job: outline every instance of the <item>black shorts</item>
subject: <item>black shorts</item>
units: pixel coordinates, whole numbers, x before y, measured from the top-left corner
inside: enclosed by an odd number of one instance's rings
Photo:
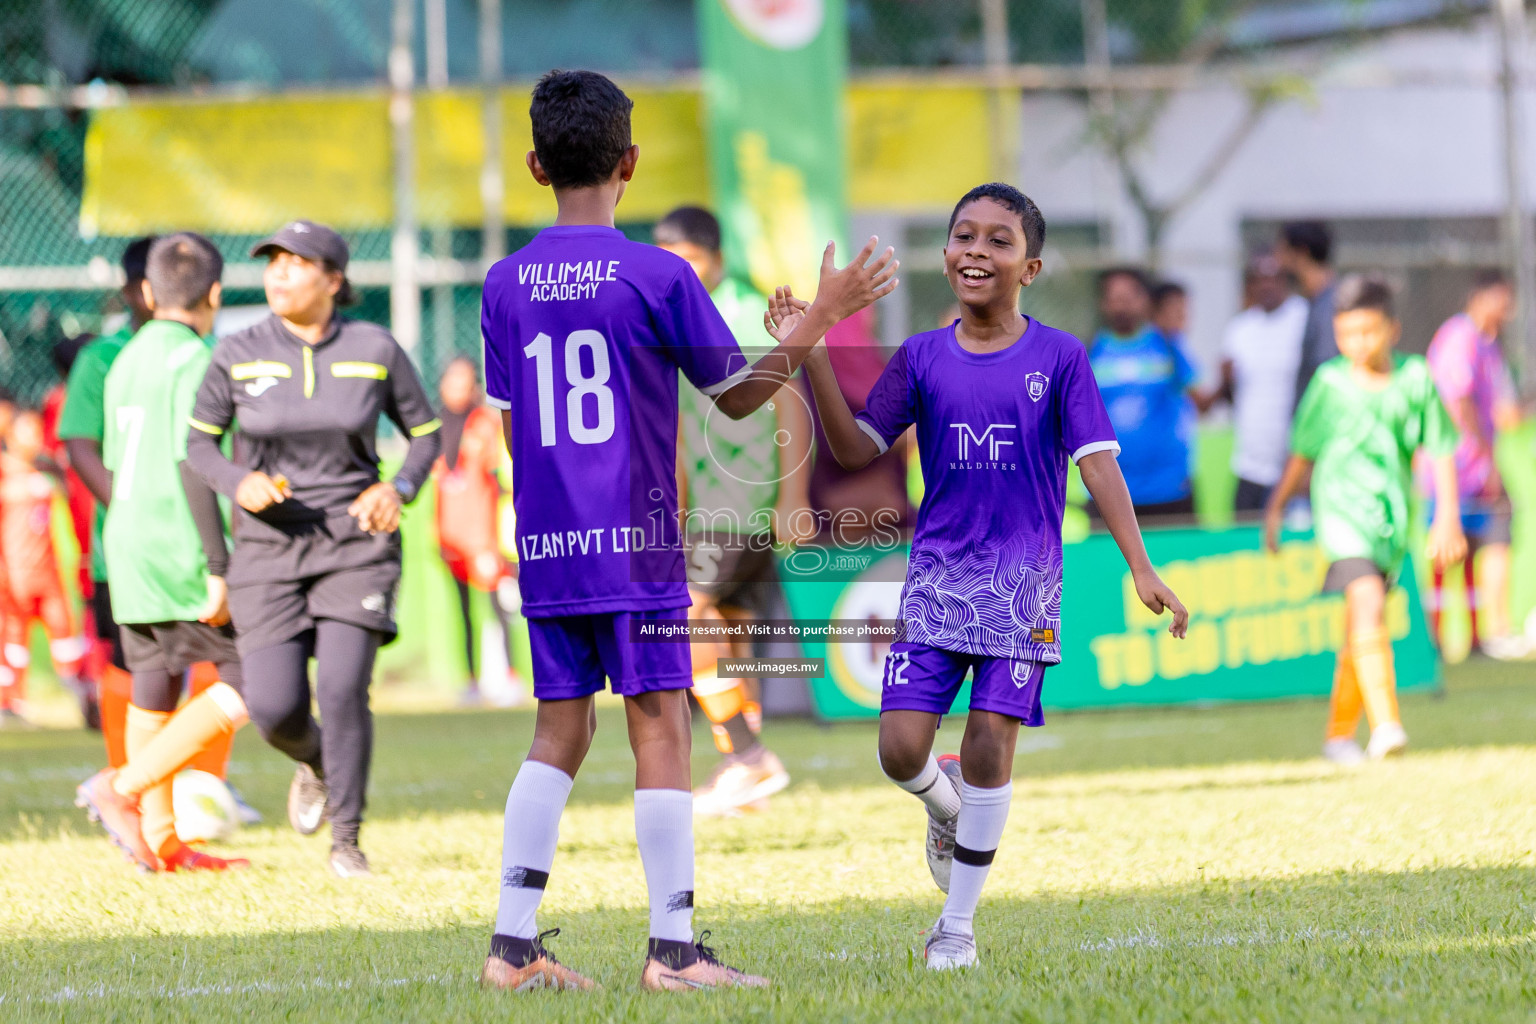
[[[98,639],[110,645],[110,662],[119,669],[129,670],[124,655],[119,627],[114,618],[111,606],[109,584],[104,580],[95,581],[91,601],[95,632]]]
[[[692,534],[684,540],[688,589],[707,595],[714,604],[740,607],[756,612],[755,592],[765,585],[778,585],[774,549],[769,537],[759,536]]]
[[[1348,585],[1359,579],[1374,576],[1381,578],[1389,589],[1392,584],[1391,578],[1372,559],[1361,557],[1351,557],[1335,561],[1330,564],[1325,575],[1322,590],[1325,594],[1343,592]]]
[[[1238,478],[1234,499],[1234,513],[1262,512],[1265,508],[1269,497],[1273,489],[1272,485],[1261,484],[1244,478]]]
[[[241,655],[285,643],[310,631],[319,618],[351,623],[380,634],[386,644],[396,637],[395,611],[401,568],[401,545],[398,533],[371,535],[361,530],[352,516],[343,513],[315,523],[286,524],[281,529],[246,515],[241,517],[227,576],[229,600]]]
[[[215,627],[196,621],[172,621],[146,624],[124,624],[120,626],[123,650],[129,670],[135,672],[163,672],[178,676],[195,663],[210,662],[219,667],[220,679],[240,691],[243,680],[233,625]]]

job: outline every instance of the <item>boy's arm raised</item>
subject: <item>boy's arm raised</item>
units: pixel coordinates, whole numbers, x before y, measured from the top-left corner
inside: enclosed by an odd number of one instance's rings
[[[816,408],[831,450],[838,463],[844,470],[854,471],[862,468],[882,453],[873,438],[860,427],[842,393],[831,364],[826,346],[820,344],[807,358],[804,365],[816,404]]]
[[[846,401],[839,386],[825,345],[819,344],[806,356],[804,367],[820,419],[834,457],[844,470],[857,471],[878,456],[882,450],[872,437],[861,428]],[[764,318],[765,329],[777,340],[782,341],[792,335],[807,316],[809,304],[795,297],[787,286],[776,289]]]
[[[1129,493],[1113,452],[1099,451],[1084,456],[1077,464],[1084,483],[1132,573],[1138,596],[1145,606],[1157,615],[1168,609],[1172,614],[1169,633],[1182,639],[1187,633],[1188,611],[1171,589],[1158,576],[1146,552]]]
[[[715,397],[715,406],[731,419],[742,419],[758,409],[782,387],[806,359],[811,350],[835,324],[861,310],[895,289],[899,283],[895,275],[900,263],[894,257],[894,249],[889,247],[871,262],[879,239],[873,235],[852,261],[840,270],[834,266],[835,243],[829,243],[824,252],[820,272],[817,296],[790,333],[781,339],[778,346],[758,360],[742,380]]]

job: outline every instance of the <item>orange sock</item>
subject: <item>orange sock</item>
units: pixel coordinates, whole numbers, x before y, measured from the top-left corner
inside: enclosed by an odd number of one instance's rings
[[[132,692],[132,675],[109,662],[103,668],[99,682],[99,697],[103,738],[105,742],[109,766],[115,768],[123,767],[128,758],[126,747],[126,720]]]
[[[735,751],[736,744],[726,723],[744,712],[747,702],[745,681],[741,679],[700,678],[696,676],[692,692],[711,723],[712,733],[718,750],[723,754],[729,754]]]
[[[1334,685],[1330,701],[1329,718],[1325,739],[1329,740],[1352,739],[1356,733],[1363,708],[1361,691],[1350,652],[1347,648],[1338,652]]]
[[[166,775],[138,795],[142,834],[150,849],[158,854],[162,848],[174,849],[170,844],[176,843],[171,777]],[[126,727],[126,745],[130,765],[135,756],[148,749],[172,717],[169,713],[151,711],[130,705],[127,712]]]
[[[206,743],[186,766],[212,774],[222,779],[226,778],[235,729],[230,728]],[[220,681],[217,667],[212,663],[196,663],[191,670],[191,691],[193,699]]]
[[[118,772],[113,787],[119,794],[129,797],[144,793],[164,780],[169,780],[184,766],[188,765],[211,744],[227,747],[228,739],[247,719],[244,703],[233,688],[221,682],[216,682],[160,724],[153,735],[136,746],[131,743],[129,760]],[[133,723],[137,714],[152,714],[136,707],[129,707],[130,737],[135,735]]]
[[[1349,647],[1367,717],[1373,730],[1385,723],[1401,724],[1395,690],[1395,672],[1390,638],[1385,628],[1358,634],[1351,638]]]

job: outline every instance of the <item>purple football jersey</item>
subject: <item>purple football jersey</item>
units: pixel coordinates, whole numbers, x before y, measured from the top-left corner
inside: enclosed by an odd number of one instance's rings
[[[1061,534],[1069,459],[1119,448],[1083,345],[1072,335],[1031,320],[1023,336],[1005,350],[987,354],[969,353],[958,344],[953,326],[913,336],[903,343],[873,388],[858,424],[885,449],[915,422],[925,485],[900,609],[908,641],[957,652],[1056,663],[1060,662]]]
[[[558,226],[543,229],[527,246],[493,266],[487,276],[481,305],[488,403],[511,412],[516,542],[525,612],[532,617],[682,608],[689,604],[677,531],[676,455],[679,371],[708,395],[719,394],[738,380],[746,367],[736,341],[689,264],[659,248],[630,241],[619,230],[596,226]]]

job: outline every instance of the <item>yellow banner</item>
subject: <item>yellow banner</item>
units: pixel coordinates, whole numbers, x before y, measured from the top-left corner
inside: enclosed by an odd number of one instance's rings
[[[392,221],[391,150],[386,97],[380,94],[292,95],[258,100],[158,101],[102,110],[93,115],[86,139],[86,180],[80,217],[82,234],[121,236],[178,229],[257,234],[296,217],[310,218],[344,230],[385,227]],[[952,156],[993,135],[985,88],[902,85],[853,85],[848,92],[850,205],[855,208],[942,212],[987,174]],[[634,87],[633,133],[641,148],[640,165],[619,209],[621,220],[655,220],[680,203],[710,203],[699,94],[687,88]],[[421,223],[473,227],[482,223],[479,178],[484,151],[480,96],[471,90],[419,94],[415,109],[417,208]],[[553,195],[532,180],[524,161],[531,144],[527,88],[507,88],[502,99],[506,220],[511,224],[537,225],[554,219]]]

